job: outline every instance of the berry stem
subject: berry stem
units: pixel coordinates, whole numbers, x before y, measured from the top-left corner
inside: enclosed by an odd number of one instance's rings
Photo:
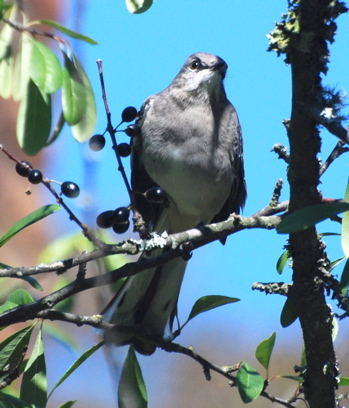
[[[50,181],[44,179],[41,183],[47,188],[56,199],[57,203],[68,213],[69,219],[77,224],[81,229],[83,233],[88,240],[94,244],[99,248],[103,248],[106,244],[98,238],[96,234],[91,230],[89,229],[87,225],[82,223],[70,209],[65,203],[60,195],[56,191],[52,186]]]
[[[93,243],[99,248],[103,248],[106,244],[98,238],[96,234],[91,230],[89,229],[87,225],[82,223],[75,215],[65,203],[59,194],[55,190],[51,185],[52,180],[44,179],[40,182],[51,192],[51,194],[55,197],[57,202],[69,215],[69,219],[73,221],[81,228],[83,233],[88,240]],[[23,165],[21,160],[17,158],[11,153],[0,143],[0,151],[7,155],[9,159],[21,165]]]
[[[1,144],[0,145],[0,151],[1,151],[5,154],[6,154],[8,158],[18,164],[25,166],[26,165],[23,165],[22,161],[17,158],[13,155]]]
[[[127,178],[125,170],[120,157],[117,152],[117,143],[115,135],[117,130],[112,125],[111,118],[111,114],[108,103],[105,86],[103,73],[102,60],[99,59],[95,62],[97,63],[100,80],[102,92],[102,96],[106,113],[107,119],[107,130],[111,138],[112,142],[112,147],[114,151],[118,164],[118,169],[122,176],[124,182],[130,199],[132,211],[135,212],[135,207],[136,209],[135,203],[134,196],[129,182]],[[117,127],[120,126],[121,122]]]

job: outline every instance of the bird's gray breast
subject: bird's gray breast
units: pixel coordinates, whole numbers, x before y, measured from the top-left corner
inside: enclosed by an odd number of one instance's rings
[[[143,120],[142,127],[141,155],[144,166],[151,178],[164,189],[176,205],[181,214],[195,214],[199,216],[200,221],[207,222],[219,211],[229,194],[232,180],[231,159],[230,152],[234,137],[226,132],[232,132],[227,127],[229,105],[222,107],[213,114],[210,104],[192,104],[168,103],[164,105],[163,100],[155,98],[149,106]]]

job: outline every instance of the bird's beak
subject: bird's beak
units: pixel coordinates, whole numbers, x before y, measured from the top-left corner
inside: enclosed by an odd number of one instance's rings
[[[211,70],[214,71],[219,71],[222,76],[223,80],[225,77],[225,76],[228,66],[224,61],[218,61],[211,66]]]

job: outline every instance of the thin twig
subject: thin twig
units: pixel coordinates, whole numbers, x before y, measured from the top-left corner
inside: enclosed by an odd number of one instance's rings
[[[55,198],[57,203],[68,213],[69,219],[76,223],[82,231],[85,236],[90,242],[94,243],[97,247],[102,248],[107,245],[102,241],[99,238],[93,231],[89,229],[87,225],[83,224],[78,218],[66,204],[60,195],[56,191],[52,186],[51,180],[47,179],[43,179],[41,182],[50,192]],[[11,160],[18,164],[23,165],[21,160],[14,156],[10,151],[0,144],[0,150]]]
[[[79,327],[85,325],[93,327],[97,329],[107,330],[111,330],[114,326],[113,324],[103,321],[102,317],[101,315],[85,316],[69,313],[53,310],[45,310],[47,311],[38,312],[34,318],[43,319],[54,321],[61,321],[74,324]]]
[[[290,157],[288,153],[287,152],[287,148],[284,146],[278,143],[277,143],[273,146],[271,151],[273,151],[278,154],[279,157],[277,158],[282,159],[288,164],[289,164]]]
[[[278,179],[274,188],[272,198],[269,204],[272,207],[276,207],[279,203],[280,198],[283,185],[283,181],[282,179]]]
[[[118,169],[121,174],[127,190],[130,200],[132,208],[133,210],[135,207],[135,202],[131,187],[126,175],[125,169],[124,168],[120,157],[117,152],[117,143],[115,135],[116,131],[113,126],[111,120],[111,113],[109,107],[107,98],[103,72],[102,60],[98,59],[96,62],[98,67],[99,76],[101,85],[102,92],[102,96],[104,104],[107,120],[107,130],[111,138],[112,142],[112,147],[114,151],[118,164]],[[120,126],[122,122],[117,126]]]
[[[231,382],[231,385],[236,386],[236,378],[231,374],[230,370],[225,367],[215,365],[210,362],[198,354],[191,348],[187,348],[180,345],[176,343],[170,342],[162,342],[159,347],[165,351],[169,352],[173,352],[185,355],[191,358],[200,364],[203,368],[205,373],[209,370],[215,371],[226,378]],[[285,407],[290,408],[294,408],[294,406],[287,400],[272,396],[264,390],[259,396],[266,398],[272,402],[275,402]],[[209,379],[210,378],[206,373],[206,378]]]
[[[287,211],[289,203],[289,201],[284,201],[274,206],[269,205],[258,211],[252,215],[252,217],[269,216],[273,215]]]
[[[282,282],[273,282],[269,283],[255,282],[252,286],[252,290],[257,290],[263,292],[267,294],[279,294],[285,296],[287,296],[288,292],[292,286],[293,285]]]
[[[46,32],[32,28],[24,26],[16,22],[10,20],[6,18],[2,18],[2,21],[10,26],[19,32],[26,32],[31,34],[34,36],[36,35],[45,37],[50,38],[58,42],[64,43],[66,46],[67,42],[67,41],[61,38],[56,35],[49,32]]]
[[[330,133],[336,136],[344,143],[349,143],[349,134],[348,129],[344,128],[341,123],[341,121],[328,119],[324,116],[320,115],[317,119],[321,125],[325,127]]]
[[[335,160],[339,157],[344,153],[349,151],[349,147],[344,147],[345,142],[341,141],[338,141],[336,145],[332,151],[327,159],[321,167],[319,173],[321,177],[324,173],[329,167],[333,162]]]

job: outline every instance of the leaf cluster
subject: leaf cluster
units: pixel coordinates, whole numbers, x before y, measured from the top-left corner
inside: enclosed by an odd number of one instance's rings
[[[65,123],[71,126],[74,137],[80,142],[85,140],[90,136],[94,129],[96,121],[96,108],[94,96],[90,82],[81,64],[72,51],[68,41],[48,31],[39,31],[35,27],[39,25],[54,28],[73,38],[95,44],[95,40],[70,30],[50,20],[43,20],[26,22],[26,17],[14,3],[3,9],[0,30],[0,97],[7,99],[11,97],[16,101],[20,102],[16,131],[18,142],[23,151],[29,155],[35,155],[43,148],[53,142],[59,135]],[[53,127],[53,95],[60,90],[62,111]],[[38,38],[51,40],[59,44],[63,61],[61,63],[53,51]],[[17,20],[21,20],[22,24],[18,24]]]

